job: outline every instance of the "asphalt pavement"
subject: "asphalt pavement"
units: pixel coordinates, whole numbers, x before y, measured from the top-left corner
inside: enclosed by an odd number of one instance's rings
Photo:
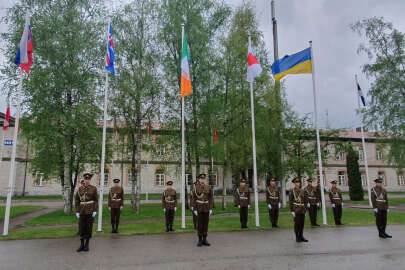
[[[387,231],[393,235],[394,239],[378,239],[375,227],[339,227],[309,228],[305,230],[304,235],[309,239],[309,243],[296,243],[292,230],[249,231],[237,232],[225,232],[209,233],[208,240],[212,243],[211,247],[196,247],[196,237],[195,233],[127,236],[95,237],[90,243],[90,252],[74,252],[79,243],[78,238],[30,240],[0,241],[0,268],[10,270],[21,270],[104,269],[114,270],[141,269],[228,269],[236,270],[241,269],[308,269],[349,270],[376,269],[393,270],[404,269],[405,261],[405,226],[389,226]]]

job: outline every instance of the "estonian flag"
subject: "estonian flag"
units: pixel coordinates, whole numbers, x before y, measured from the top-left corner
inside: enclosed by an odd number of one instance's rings
[[[364,107],[366,107],[368,104],[366,98],[363,93],[361,88],[359,84],[357,82],[357,86],[358,94],[361,100]]]

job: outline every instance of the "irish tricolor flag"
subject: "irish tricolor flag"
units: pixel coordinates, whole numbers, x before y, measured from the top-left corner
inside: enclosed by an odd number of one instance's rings
[[[184,97],[192,94],[191,79],[190,77],[189,62],[190,57],[189,56],[187,40],[185,34],[184,37],[182,47],[181,68],[181,87],[180,92],[181,98],[185,98]]]

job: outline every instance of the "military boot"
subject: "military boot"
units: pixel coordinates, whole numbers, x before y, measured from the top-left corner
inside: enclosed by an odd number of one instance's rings
[[[203,243],[202,242],[202,236],[198,236],[199,239],[197,245],[198,247],[202,247]]]
[[[80,247],[75,251],[80,252],[84,250],[84,245],[85,247],[84,243],[84,239],[82,237],[80,240],[81,242]]]
[[[379,233],[379,237],[382,238],[386,238],[385,234],[384,234],[382,229],[378,229]]]
[[[296,242],[298,243],[302,242],[302,241],[298,233],[294,233],[296,234]]]
[[[85,242],[85,244],[83,250],[83,251],[87,251],[85,252],[89,251],[89,238],[87,238]]]
[[[303,233],[300,233],[300,238],[302,242],[308,242],[308,240],[304,238]]]
[[[207,240],[207,236],[203,236],[203,239],[202,244],[206,246],[210,246],[210,244]]]

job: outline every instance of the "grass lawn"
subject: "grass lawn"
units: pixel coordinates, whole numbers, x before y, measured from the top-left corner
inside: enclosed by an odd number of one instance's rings
[[[161,204],[142,204],[141,209],[139,214],[135,214],[130,206],[127,203],[121,213],[121,221],[134,220],[153,219],[160,218],[164,218],[164,213],[161,207]],[[70,224],[77,224],[77,219],[74,214],[68,215],[64,215],[63,210],[61,209],[32,219],[26,222],[24,226],[41,225]],[[215,207],[213,211],[213,215],[223,214],[228,213],[237,213],[240,211],[230,203],[227,204],[228,208],[226,210],[222,210],[221,203],[215,203]],[[106,205],[104,205],[103,210],[103,221],[107,223],[110,219],[110,213]],[[267,207],[265,202],[259,202],[259,208],[260,206],[259,212],[267,212]],[[178,211],[176,212],[176,216],[181,216],[181,203],[178,206]],[[192,215],[191,210],[186,211],[186,215]],[[253,212],[253,206],[251,210]]]
[[[402,204],[405,204],[405,198],[388,198],[389,205],[394,206]],[[344,202],[356,204],[362,204],[366,205],[370,203],[369,202],[368,199],[360,201],[344,200]]]
[[[12,206],[10,212],[10,217],[13,217],[24,214],[39,210],[45,208],[42,206]],[[2,221],[4,220],[5,210],[5,206],[0,206],[0,221]]]
[[[51,228],[43,229],[20,229],[10,232],[8,237],[0,237],[0,240],[23,239],[55,238],[74,237],[77,231],[77,225],[75,220],[75,224],[70,227]],[[163,221],[152,221],[150,222],[131,224],[122,224],[120,227],[120,235],[153,234],[165,232],[165,227]],[[355,209],[344,209],[342,221],[346,226],[367,226],[375,224],[374,212]],[[209,231],[236,231],[240,230],[239,217],[217,216],[214,215],[210,220]],[[260,227],[255,227],[254,215],[250,215],[248,222],[249,230],[258,230],[262,229],[271,230],[268,215],[263,212],[260,216]],[[284,229],[289,229],[293,227],[293,221],[291,215],[286,211],[281,211],[279,219],[279,226]],[[388,224],[405,224],[405,216],[401,213],[389,213]],[[177,233],[194,232],[192,228],[192,220],[186,219],[186,229],[180,229],[180,218],[175,218],[175,229]],[[101,233],[94,233],[94,236],[111,236],[109,225],[103,225],[104,231]],[[327,217],[329,226],[334,226],[333,217],[331,209],[327,209]],[[309,227],[309,219],[307,215],[306,220],[306,226]],[[318,222],[321,223],[321,216],[318,216]],[[92,229],[96,230],[96,223]],[[251,208],[250,213],[255,211]]]

